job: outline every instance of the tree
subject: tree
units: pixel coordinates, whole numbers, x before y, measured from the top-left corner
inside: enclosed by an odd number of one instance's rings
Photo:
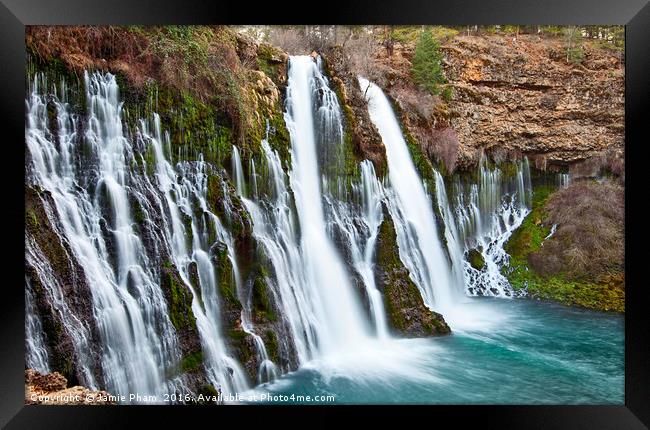
[[[429,29],[426,29],[421,32],[420,37],[415,50],[412,63],[412,71],[414,82],[426,90],[436,95],[440,93],[440,85],[446,82],[441,64],[442,56],[438,42],[433,36]]]
[[[566,62],[569,63],[578,64],[582,62],[584,54],[581,41],[582,37],[581,31],[582,29],[576,26],[569,26],[564,28],[564,32],[566,43]]]

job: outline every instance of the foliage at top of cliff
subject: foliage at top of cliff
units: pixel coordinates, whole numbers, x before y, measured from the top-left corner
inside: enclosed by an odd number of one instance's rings
[[[258,111],[262,111],[260,103],[274,104],[278,102],[277,93],[263,87],[266,62],[275,63],[282,54],[278,49],[264,47],[264,61],[257,61],[258,50],[263,50],[256,43],[237,33],[232,27],[222,26],[28,26],[26,30],[26,45],[29,53],[39,62],[47,64],[58,62],[71,72],[79,74],[84,70],[100,70],[109,71],[123,78],[133,92],[146,93],[151,86],[157,86],[167,90],[182,104],[187,98],[215,107],[218,113],[225,119],[240,143],[261,139],[264,122]],[[273,97],[262,98],[256,92],[262,92]]]

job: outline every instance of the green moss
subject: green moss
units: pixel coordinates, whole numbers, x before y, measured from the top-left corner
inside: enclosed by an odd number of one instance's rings
[[[505,250],[512,258],[525,261],[529,253],[539,250],[545,238],[550,232],[550,228],[542,223],[546,216],[543,209],[544,204],[555,187],[547,186],[543,186],[535,189],[533,193],[532,207],[531,211],[524,220],[519,228],[515,230],[504,246]]]
[[[472,267],[477,270],[482,270],[485,266],[485,261],[481,253],[476,249],[472,249],[468,251],[468,259]]]
[[[250,335],[242,330],[237,328],[229,330],[229,336],[233,348],[238,354],[241,362],[245,363],[254,357],[254,352],[247,341],[247,339]]]
[[[396,233],[392,219],[386,214],[381,224],[378,239],[376,262],[379,273],[383,273],[380,284],[383,290],[386,312],[390,326],[397,331],[402,333],[423,334],[442,334],[450,331],[443,318],[439,315],[432,313],[425,305],[419,290],[409,276],[400,259],[396,240]],[[421,333],[412,333],[416,324],[421,324]]]
[[[276,363],[280,362],[278,339],[276,333],[271,329],[265,331],[264,341],[267,352],[270,360]]]
[[[231,305],[241,306],[237,297],[237,290],[232,263],[228,255],[227,249],[224,245],[219,251],[216,257],[217,261],[217,277],[221,298],[226,301]]]
[[[202,395],[204,399],[209,399],[207,400],[196,400],[192,399],[190,403],[205,404],[212,404],[216,403],[215,400],[219,398],[220,393],[213,385],[209,384],[203,384],[198,390],[197,394]]]
[[[259,45],[257,53],[257,60],[258,68],[268,76],[277,84],[281,75],[283,74],[286,67],[285,63],[278,60],[282,57],[282,53],[276,48],[271,45],[264,43]]]
[[[39,227],[39,221],[35,211],[31,208],[27,208],[25,214],[28,227],[35,229]]]
[[[275,113],[269,120],[269,131],[267,137],[270,146],[273,150],[277,151],[280,158],[285,169],[289,169],[291,165],[291,146],[290,135],[286,127],[284,119],[284,115],[281,109],[276,109]]]
[[[539,275],[523,261],[519,259],[511,259],[510,268],[506,273],[508,279],[511,285],[515,290],[526,289],[530,298],[556,301],[566,305],[583,307],[592,309],[608,311],[624,312],[625,306],[625,292],[621,285],[612,284],[594,283],[571,279],[562,274],[545,278]]]
[[[277,316],[273,308],[269,295],[267,282],[267,278],[261,273],[253,282],[252,300],[253,310],[257,316],[273,321],[277,321]]]
[[[186,286],[181,284],[174,275],[172,270],[166,270],[162,272],[164,286],[169,287],[169,315],[172,323],[177,330],[182,330],[189,329],[196,330],[196,321],[191,307],[192,301],[192,295]]]
[[[545,277],[535,272],[533,268],[528,264],[528,255],[539,250],[544,240],[550,232],[550,228],[542,224],[545,218],[544,205],[551,193],[557,187],[549,186],[543,186],[535,189],[533,195],[532,211],[512,235],[503,247],[510,256],[509,265],[502,268],[502,272],[507,278],[513,289],[520,290],[525,289],[530,298],[556,301],[568,305],[600,310],[624,312],[624,290],[621,282],[597,283],[571,278],[562,273],[554,276]]]
[[[499,170],[500,169],[502,177],[505,179],[508,179],[514,177],[517,173],[518,169],[518,165],[514,162],[509,161],[507,162],[503,162],[498,165]]]
[[[197,351],[183,357],[181,361],[181,371],[185,373],[186,372],[192,372],[200,369],[203,363],[204,359],[202,351]]]
[[[207,187],[206,200],[210,210],[212,212],[218,216],[223,219],[225,214],[223,208],[224,191],[223,190],[222,181],[220,177],[215,175],[209,175],[207,179]]]

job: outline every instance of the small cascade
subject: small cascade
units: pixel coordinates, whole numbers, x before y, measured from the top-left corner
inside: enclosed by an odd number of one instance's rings
[[[34,369],[42,373],[50,373],[49,359],[49,355],[43,334],[43,329],[42,322],[36,308],[36,305],[33,291],[33,287],[29,278],[25,278],[25,308],[26,312],[25,329],[26,364],[28,368]]]
[[[569,173],[560,173],[556,176],[558,176],[558,185],[560,189],[568,187],[571,181],[571,178]]]
[[[282,313],[289,326],[299,362],[305,362],[311,359],[317,348],[316,337],[318,321],[310,301],[311,292],[307,288],[307,280],[299,243],[299,231],[295,221],[292,196],[288,186],[288,178],[282,168],[281,161],[277,153],[271,149],[267,141],[263,139],[262,146],[265,158],[264,172],[270,183],[268,194],[263,201],[254,201],[241,197],[253,221],[253,233],[256,239],[264,248],[266,254],[274,270],[274,284]]]
[[[269,357],[264,343],[261,337],[255,333],[252,327],[248,325],[248,321],[245,317],[242,311],[242,329],[253,338],[253,339],[260,364],[258,372],[258,378],[257,383],[262,383],[272,381],[276,379],[278,375],[277,367]]]
[[[275,364],[270,360],[264,343],[261,337],[256,333],[252,319],[250,298],[246,297],[236,259],[234,243],[231,236],[227,242],[229,257],[233,265],[239,301],[243,306],[241,315],[242,329],[253,338],[253,339],[260,365],[258,373],[258,383],[270,381],[277,377],[277,369]],[[246,187],[241,160],[237,146],[233,146],[233,158],[232,162],[233,174],[237,191],[241,198],[245,199],[243,192]],[[253,169],[252,178],[252,184],[256,181]],[[255,191],[256,186],[252,187]],[[252,167],[254,170],[254,163]]]
[[[452,207],[447,196],[444,178],[438,171],[434,170],[436,190],[436,199],[438,206],[445,228],[444,234],[452,265],[452,273],[454,280],[454,284],[463,286],[466,285],[465,274],[465,265],[463,244],[461,240]]]
[[[367,88],[368,107],[371,120],[377,128],[386,148],[389,172],[389,187],[386,192],[388,206],[395,225],[401,259],[409,271],[411,277],[420,290],[427,307],[441,311],[450,307],[459,293],[455,287],[451,268],[443,249],[437,227],[431,198],[427,193],[415,167],[390,102],[379,87],[360,76],[359,80],[361,88]]]
[[[235,186],[238,194],[245,197],[245,186],[243,170],[242,166],[241,159],[237,146],[233,145],[232,148],[232,168],[234,179]]]
[[[372,163],[365,159],[360,165],[361,176],[359,182],[352,183],[352,194],[346,201],[339,200],[328,194],[326,200],[328,204],[329,226],[329,231],[338,232],[342,239],[342,244],[351,263],[352,268],[360,278],[369,301],[370,313],[375,331],[380,338],[388,338],[388,332],[386,318],[382,296],[376,286],[374,272],[374,260],[375,248],[380,226],[383,220],[382,203],[384,196],[383,188],[378,180]]]
[[[512,177],[506,178],[499,167],[488,168],[486,160],[481,160],[479,167],[479,183],[464,184],[457,180],[454,185],[456,198],[455,207],[457,230],[465,253],[473,250],[480,253],[485,263],[482,269],[473,268],[469,261],[464,261],[466,291],[470,295],[483,295],[511,297],[514,293],[507,280],[501,273],[501,267],[507,263],[509,257],[502,247],[515,229],[519,226],[530,211],[532,200],[532,189],[529,164],[527,158],[516,162],[516,171]]]
[[[168,135],[161,136],[159,115],[154,115],[152,131],[142,122],[142,137],[154,149],[157,185],[165,200],[165,210],[170,216],[170,221],[165,227],[167,240],[171,245],[171,257],[183,281],[193,293],[192,310],[196,318],[205,357],[207,376],[215,386],[221,386],[223,394],[233,394],[247,388],[248,384],[241,365],[229,355],[222,338],[220,324],[220,305],[217,280],[215,274],[216,268],[211,259],[210,250],[212,244],[209,240],[211,232],[215,232],[218,243],[231,244],[232,240],[217,216],[210,212],[206,203],[207,185],[207,165],[200,156],[197,163],[183,162],[177,164],[178,173],[166,158],[164,148],[169,146]],[[192,264],[196,265],[200,286],[193,285],[191,281],[190,268]],[[235,258],[230,255],[237,280],[238,276]]]

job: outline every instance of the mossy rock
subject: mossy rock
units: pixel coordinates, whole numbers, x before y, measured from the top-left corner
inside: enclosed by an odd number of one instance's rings
[[[203,364],[204,360],[203,353],[202,351],[197,351],[183,357],[181,361],[181,370],[183,373],[188,372],[194,372],[199,370]]]
[[[213,260],[216,266],[217,274],[217,282],[218,282],[221,299],[238,308],[242,308],[237,297],[237,288],[233,270],[233,266],[229,256],[227,248],[224,243],[219,245],[212,248],[215,253]]]
[[[268,286],[268,277],[262,272],[254,279],[252,287],[252,303],[253,311],[256,317],[259,318],[270,321],[277,321],[277,316],[269,295]]]
[[[170,319],[175,328],[180,331],[189,330],[197,332],[196,319],[192,310],[192,302],[193,298],[192,293],[187,286],[183,283],[178,274],[173,267],[168,267],[172,264],[168,262],[163,265],[161,272],[161,287],[167,299]]]
[[[377,241],[376,268],[376,276],[378,288],[382,291],[389,324],[394,331],[409,336],[425,336],[447,334],[451,332],[442,315],[431,311],[425,304],[419,290],[410,277],[408,271],[400,260],[396,234],[393,222],[387,211],[384,207],[384,220],[381,225]]]
[[[264,341],[267,352],[270,360],[276,363],[280,363],[278,336],[273,330],[269,329],[264,332]]]
[[[476,249],[470,249],[467,253],[467,257],[470,264],[473,268],[480,271],[485,267],[485,261],[480,251]]]

